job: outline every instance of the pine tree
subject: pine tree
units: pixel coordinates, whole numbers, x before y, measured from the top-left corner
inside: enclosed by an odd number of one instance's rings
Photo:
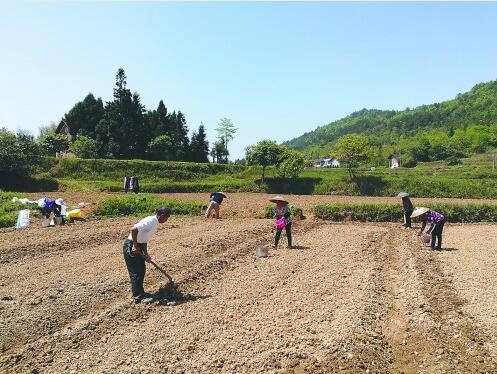
[[[204,163],[209,162],[208,158],[209,150],[209,145],[206,139],[206,135],[204,126],[202,123],[199,127],[198,132],[194,132],[191,138],[190,147],[191,161],[195,162]]]
[[[106,103],[102,120],[98,124],[96,130],[96,138],[101,156],[129,159],[137,157],[143,157],[145,153],[145,147],[149,140],[146,134],[144,125],[145,123],[143,114],[145,109],[141,103],[140,98],[138,93],[131,94],[130,90],[126,88],[126,80],[127,78],[123,69],[119,67],[116,77],[116,84],[114,90],[114,100]]]
[[[173,113],[170,117],[172,127],[170,136],[172,140],[173,146],[175,150],[175,159],[178,161],[188,161],[189,157],[189,146],[188,129],[186,125],[186,119],[182,112],[178,111]]]

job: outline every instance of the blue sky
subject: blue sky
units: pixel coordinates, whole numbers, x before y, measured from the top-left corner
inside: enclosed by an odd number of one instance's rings
[[[400,109],[449,99],[480,82],[497,79],[497,3],[78,3],[0,3],[0,127],[28,129],[36,134],[38,127],[60,119],[72,106],[89,92],[110,101],[116,69],[122,65],[128,75],[128,87],[139,92],[147,109],[156,108],[162,98],[169,110],[180,109],[185,113],[190,129],[197,128],[201,121],[206,125],[211,142],[215,137],[214,128],[221,117],[230,117],[239,129],[231,147],[231,159],[243,157],[245,147],[262,139],[286,140],[363,108]]]

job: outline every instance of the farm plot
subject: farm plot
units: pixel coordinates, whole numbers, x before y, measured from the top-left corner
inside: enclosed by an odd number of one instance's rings
[[[149,305],[130,305],[127,274],[122,259],[122,241],[134,220],[127,218],[84,223],[51,229],[29,228],[23,231],[4,230],[0,234],[1,357],[0,370],[4,372],[123,372],[127,373],[166,372],[224,372],[228,373],[281,372],[293,373],[310,372],[424,372],[495,372],[497,368],[492,348],[496,333],[474,320],[474,312],[447,271],[451,266],[444,257],[450,253],[434,254],[422,250],[413,234],[390,224],[335,224],[309,220],[296,222],[294,232],[296,249],[272,251],[270,257],[258,260],[254,255],[255,245],[270,243],[273,224],[270,220],[243,219],[207,220],[195,218],[175,218],[163,225],[151,243],[150,252],[174,277],[183,297]],[[157,271],[149,268],[145,288],[152,293],[167,283]],[[497,318],[484,313],[489,324]],[[491,233],[497,226],[487,225]]]

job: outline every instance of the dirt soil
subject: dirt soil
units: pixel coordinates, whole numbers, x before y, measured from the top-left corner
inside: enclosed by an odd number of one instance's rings
[[[268,200],[275,195],[255,193],[227,193],[228,198],[223,201],[221,208],[221,214],[228,217],[258,218],[263,215],[265,207],[271,204]],[[310,211],[313,206],[318,204],[335,203],[380,203],[393,204],[401,206],[401,199],[394,197],[376,197],[354,196],[322,195],[285,195],[291,205],[305,209],[303,214],[310,215]],[[86,211],[92,211],[98,201],[109,197],[126,196],[124,193],[88,193],[66,192],[29,193],[29,198],[36,199],[47,196],[53,199],[61,197],[71,206],[75,206],[82,202],[87,204]],[[471,204],[497,204],[497,200],[473,199],[433,198],[412,198],[414,206],[428,206],[432,203]],[[186,201],[203,201],[207,204],[209,200],[209,193],[164,193],[154,195],[167,199]],[[129,192],[128,196],[136,196]]]
[[[497,320],[496,225],[447,225],[445,239],[448,250],[434,253],[423,250],[417,237],[393,224],[326,223],[309,219],[295,223],[294,233],[296,248],[271,250],[268,258],[256,258],[254,247],[271,243],[273,224],[272,220],[242,219],[204,220],[200,218],[173,218],[163,225],[150,244],[150,253],[174,278],[178,293],[174,293],[163,275],[151,267],[147,269],[146,289],[157,296],[157,301],[148,305],[130,305],[129,281],[122,257],[122,242],[134,220],[126,218],[78,223],[73,226],[0,231],[0,371],[8,373],[106,373],[295,373],[366,372],[370,373],[497,372]]]

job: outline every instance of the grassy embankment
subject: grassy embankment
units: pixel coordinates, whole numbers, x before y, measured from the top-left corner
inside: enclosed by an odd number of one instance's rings
[[[346,169],[305,170],[298,179],[288,180],[278,178],[274,169],[267,169],[267,180],[263,183],[260,179],[261,170],[257,167],[246,167],[234,165],[206,164],[133,160],[113,160],[47,159],[43,168],[44,173],[26,181],[11,181],[13,185],[5,189],[15,191],[53,191],[58,188],[66,191],[85,192],[122,192],[123,176],[128,175],[137,175],[140,179],[141,191],[154,193],[175,192],[207,192],[218,190],[229,192],[259,192],[293,194],[321,194],[383,196],[393,196],[404,189],[417,197],[492,198],[497,198],[497,174],[491,171],[490,155],[464,159],[461,165],[449,166],[443,162],[425,163],[411,169],[402,168],[393,170],[378,168],[373,171],[364,168],[357,173],[356,183],[349,183]]]
[[[492,172],[489,161],[481,158],[465,159],[462,165],[449,166],[442,162],[420,164],[417,168],[407,169],[402,168],[391,170],[379,167],[374,171],[364,169],[358,173],[356,185],[349,183],[346,169],[305,170],[297,180],[286,180],[276,177],[274,170],[269,169],[267,173],[268,177],[263,184],[260,180],[260,168],[229,165],[164,162],[109,160],[85,160],[69,159],[53,161],[48,173],[58,180],[62,190],[85,192],[106,191],[115,192],[122,191],[122,180],[125,175],[136,175],[140,177],[141,191],[146,192],[207,192],[217,190],[228,192],[255,192],[309,194],[332,194],[376,196],[393,196],[404,189],[417,197],[492,198],[497,198],[497,173]]]

